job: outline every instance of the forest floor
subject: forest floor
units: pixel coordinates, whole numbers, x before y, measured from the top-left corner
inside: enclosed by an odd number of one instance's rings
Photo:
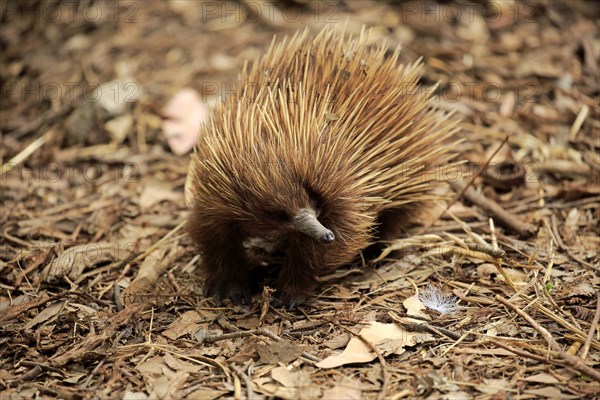
[[[336,399],[403,398],[460,399],[596,398],[600,392],[600,166],[599,3],[543,1],[520,2],[284,1],[30,1],[3,1],[0,5],[0,164],[0,397],[4,399],[46,398],[203,399],[230,398]],[[218,306],[202,295],[201,260],[183,227],[187,217],[184,188],[189,156],[174,154],[163,132],[165,104],[185,87],[198,91],[202,109],[230,89],[245,61],[263,53],[274,36],[290,35],[306,26],[314,33],[329,23],[357,34],[363,25],[371,28],[371,41],[402,45],[401,62],[424,59],[423,85],[440,82],[436,102],[462,117],[460,159],[466,161],[446,191],[458,200],[440,203],[393,245],[404,251],[388,253],[375,269],[371,260],[348,266],[322,285],[311,301],[292,311],[268,305],[268,293],[255,296],[252,307]]]

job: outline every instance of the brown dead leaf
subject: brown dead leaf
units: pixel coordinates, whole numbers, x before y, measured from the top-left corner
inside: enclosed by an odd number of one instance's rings
[[[271,372],[272,379],[284,386],[264,385],[268,390],[272,391],[273,395],[281,398],[290,400],[301,399],[312,399],[320,397],[321,391],[319,387],[312,383],[309,371],[304,369],[292,371],[286,367],[276,367]]]
[[[0,379],[3,380],[7,381],[16,379],[17,377],[17,376],[12,374],[8,371],[3,369],[0,369]]]
[[[286,340],[281,340],[268,345],[256,344],[256,350],[260,357],[259,363],[270,364],[276,364],[280,362],[286,364],[287,364],[295,360],[301,355],[303,351],[302,347]]]
[[[123,400],[145,400],[149,398],[148,395],[142,392],[134,392],[127,390],[123,395]]]
[[[360,331],[360,335],[366,340],[376,346],[384,355],[395,354],[402,354],[404,346],[414,346],[424,337],[430,336],[419,333],[408,332],[396,324],[385,324],[373,321],[369,325]],[[378,356],[359,338],[354,337],[349,342],[347,346],[342,353],[328,357],[316,364],[320,368],[334,368],[345,364],[370,362]]]
[[[256,329],[260,326],[260,322],[258,317],[256,316],[247,316],[249,317],[242,318],[238,320],[236,325],[240,328],[246,329],[249,330]]]
[[[160,377],[152,382],[153,391],[149,394],[151,398],[168,399],[178,399],[182,396],[178,393],[189,377],[189,374],[184,372],[179,371],[172,374],[160,376]]]
[[[480,385],[476,386],[477,390],[483,393],[490,394],[495,394],[506,390],[509,386],[509,382],[505,379],[489,379],[483,378],[485,385]]]
[[[360,400],[362,397],[361,383],[352,379],[348,377],[344,376],[337,382],[333,388],[327,389],[323,392],[323,399],[335,399],[356,400]]]
[[[75,313],[75,314],[80,320],[84,320],[97,316],[98,312],[93,308],[82,304],[74,303],[69,303],[64,307],[67,311]]]
[[[25,325],[25,329],[30,329],[35,326],[44,322],[45,322],[59,314],[64,307],[67,301],[60,301],[50,305],[43,310],[33,318]]]
[[[224,390],[222,390],[200,389],[189,394],[186,398],[188,400],[213,400],[218,398],[229,392]]]
[[[133,126],[134,121],[132,116],[129,114],[125,114],[111,119],[105,123],[105,128],[109,133],[112,141],[120,144],[124,142],[128,135],[130,130]]]
[[[146,360],[135,367],[139,372],[146,376],[152,376],[157,375],[155,376],[163,375],[168,368],[162,356],[155,356]]]
[[[81,341],[74,346],[70,348],[64,353],[50,358],[53,365],[58,366],[63,366],[70,362],[77,361],[97,359],[103,354],[95,350],[108,341],[110,335],[107,331],[100,334],[89,334]]]
[[[323,345],[333,350],[346,346],[349,342],[351,338],[349,333],[344,332],[342,333],[334,336],[330,339],[323,343]]]
[[[558,299],[568,299],[579,296],[583,297],[587,297],[594,296],[597,292],[597,288],[596,290],[591,282],[591,276],[579,276],[574,279],[566,281],[554,289],[553,295]]]
[[[184,313],[176,320],[171,324],[167,330],[163,331],[163,335],[170,339],[175,340],[180,337],[189,334],[193,334],[199,330],[200,326],[200,321],[203,319],[198,312],[194,310],[191,310]]]
[[[138,302],[143,302],[147,300],[145,295],[153,288],[157,281],[171,264],[184,252],[180,246],[165,248],[159,248],[146,256],[139,269],[134,280],[126,288],[121,295],[121,300],[123,304],[130,304]]]
[[[478,275],[486,279],[499,282],[504,282],[505,280],[501,274],[496,266],[490,263],[482,263],[477,267],[477,271]],[[527,280],[527,274],[517,269],[511,268],[503,268],[503,270],[511,281],[518,286],[522,286],[526,284]]]
[[[4,311],[10,307],[16,306],[19,305],[24,304],[32,300],[32,296],[28,294],[23,294],[8,300],[6,300],[0,301],[0,313],[4,312]]]
[[[370,350],[359,338],[352,338],[342,353],[330,356],[317,363],[316,366],[320,368],[334,368],[345,364],[370,362],[376,358],[376,354],[370,351]]]
[[[153,206],[163,201],[169,201],[176,202],[181,200],[181,194],[173,190],[173,187],[171,183],[158,181],[153,179],[146,182],[137,202],[142,210],[148,210]]]
[[[542,388],[525,390],[524,393],[533,395],[537,397],[541,397],[555,399],[578,399],[582,397],[576,395],[571,395],[561,392],[559,388],[555,386],[548,386]]]
[[[159,378],[150,381],[152,389],[149,394],[149,398],[164,399],[170,399],[169,395],[170,387],[169,382],[169,378],[165,375],[157,377]]]
[[[403,301],[403,305],[407,310],[407,314],[415,316],[419,316],[424,318],[428,320],[432,318],[428,315],[422,311],[426,309],[426,307],[419,298],[418,294],[416,294],[410,297],[409,297]],[[419,322],[423,322],[418,320],[417,320]]]
[[[165,362],[171,369],[175,371],[179,371],[189,373],[195,373],[199,371],[203,368],[201,365],[192,363],[175,358],[172,354],[166,353],[163,357]]]
[[[534,382],[550,384],[555,384],[559,383],[559,380],[555,377],[547,373],[539,373],[539,374],[528,376],[521,379],[522,380],[530,382]]]
[[[125,259],[134,251],[135,243],[127,242],[101,242],[84,244],[72,247],[64,251],[59,257],[54,260],[43,270],[42,274],[46,281],[54,281],[66,275],[73,280],[79,278],[85,269],[102,262],[112,262]]]
[[[104,110],[110,115],[115,116],[124,114],[130,105],[139,98],[142,93],[140,84],[132,77],[125,73],[120,73],[119,79],[114,81],[106,82],[97,87],[94,94],[99,101],[93,103],[96,107]]]
[[[294,371],[284,366],[274,368],[271,372],[272,378],[286,387],[300,387],[310,385],[311,382],[310,377],[310,373],[304,370],[298,370]]]
[[[256,359],[257,355],[256,346],[254,343],[247,343],[242,346],[233,356],[226,360],[230,363],[243,364],[252,359]]]
[[[470,394],[464,391],[453,391],[446,393],[444,397],[442,398],[445,400],[469,400],[473,398],[474,397]]]
[[[138,240],[150,237],[158,233],[160,229],[154,226],[147,224],[142,226],[130,224],[125,224],[119,231],[119,233],[122,237],[131,242],[137,242]]]
[[[68,377],[63,380],[65,382],[67,382],[71,384],[75,384],[79,382],[81,379],[88,376],[88,374],[82,373],[70,373]]]

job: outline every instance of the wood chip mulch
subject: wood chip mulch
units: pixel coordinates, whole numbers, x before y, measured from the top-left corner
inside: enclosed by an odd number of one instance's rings
[[[597,398],[600,392],[600,168],[600,4],[592,1],[463,2],[341,1],[90,1],[8,0],[0,4],[0,167],[0,399],[50,398],[199,399],[249,398],[402,399]],[[216,305],[202,295],[201,260],[183,229],[187,215],[183,192],[189,156],[172,153],[162,132],[164,104],[184,87],[194,88],[208,105],[231,87],[244,61],[264,52],[274,35],[289,35],[307,25],[314,33],[327,24],[338,24],[351,33],[370,26],[373,43],[402,44],[402,62],[424,58],[423,86],[441,82],[434,95],[439,104],[462,118],[461,168],[447,171],[446,199],[428,209],[421,223],[390,245],[377,260],[363,260],[326,278],[311,302],[291,311],[270,305],[268,287],[250,306]]]

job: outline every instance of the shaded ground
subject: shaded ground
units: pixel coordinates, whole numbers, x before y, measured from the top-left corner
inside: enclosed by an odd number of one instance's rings
[[[468,3],[283,1],[279,2],[135,1],[11,1],[1,3],[0,58],[1,107],[0,326],[0,392],[3,398],[216,398],[277,396],[284,398],[592,398],[599,394],[600,334],[598,327],[600,276],[600,113],[598,5],[593,2]],[[183,192],[188,159],[172,154],[161,132],[163,104],[183,87],[194,87],[208,104],[233,84],[244,60],[260,54],[274,35],[290,34],[306,25],[316,32],[325,24],[341,25],[347,19],[347,31],[358,32],[363,24],[373,28],[371,39],[403,45],[402,61],[425,60],[423,84],[442,82],[436,97],[444,107],[456,110],[464,121],[460,154],[469,163],[450,180],[461,200],[432,209],[423,222],[396,244],[404,253],[389,255],[378,267],[348,268],[324,284],[313,303],[292,312],[268,307],[256,296],[254,308],[218,307],[202,296],[194,248],[181,229],[186,217]],[[443,293],[457,297],[459,307],[449,314],[419,311],[414,287],[431,295]],[[319,361],[344,350],[352,337],[354,345],[345,352],[354,363],[323,369]],[[374,321],[386,340],[376,341],[365,328]],[[460,183],[472,182],[473,189],[463,190]],[[365,352],[373,362],[358,359]]]

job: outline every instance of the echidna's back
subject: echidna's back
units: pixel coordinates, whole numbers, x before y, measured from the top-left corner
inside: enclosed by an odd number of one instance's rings
[[[278,42],[274,39],[267,53],[244,70],[241,76],[238,96],[229,100],[229,108],[238,109],[240,119],[252,114],[262,121],[262,128],[245,131],[262,132],[261,138],[249,135],[241,139],[269,142],[274,140],[288,151],[292,147],[296,157],[307,163],[307,169],[322,170],[325,165],[334,164],[352,174],[366,197],[380,198],[378,209],[394,208],[404,204],[428,199],[432,182],[441,177],[436,167],[446,165],[451,158],[449,139],[457,130],[457,122],[435,107],[430,95],[432,89],[417,87],[422,64],[398,65],[399,47],[390,53],[385,45],[375,48],[368,44],[368,34],[363,30],[358,37],[336,32],[328,26],[312,39],[307,30]],[[267,121],[263,116],[266,111],[269,115]]]

